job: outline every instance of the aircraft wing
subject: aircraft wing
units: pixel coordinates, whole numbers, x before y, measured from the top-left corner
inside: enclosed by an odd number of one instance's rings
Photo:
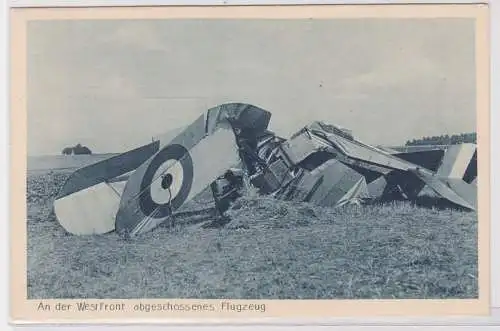
[[[157,152],[137,169],[128,180],[124,190],[116,217],[116,230],[121,233],[125,233],[132,236],[151,230],[167,219],[175,211],[198,194],[229,169],[241,163],[238,143],[234,129],[261,131],[266,130],[270,117],[270,113],[254,106],[243,104],[226,104],[208,110],[206,114],[202,115],[185,130]]]
[[[238,144],[235,139],[234,129],[262,131],[266,129],[272,114],[252,105],[236,103],[219,105],[210,109],[182,131],[170,131],[154,142],[78,170],[71,175],[60,191],[54,203],[54,210],[59,223],[70,233],[79,235],[100,234],[116,230],[137,234],[147,231],[165,220],[176,210],[199,193],[226,170],[240,163]]]
[[[127,152],[96,163],[79,169],[72,173],[58,193],[53,205],[56,218],[67,232],[78,235],[101,234],[115,230],[115,216],[119,204],[124,182],[126,182],[128,175],[159,150],[159,140]]]

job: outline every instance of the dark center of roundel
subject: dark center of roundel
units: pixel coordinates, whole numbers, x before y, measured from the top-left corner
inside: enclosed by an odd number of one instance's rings
[[[145,172],[141,182],[139,204],[144,215],[154,218],[164,218],[168,216],[175,210],[179,208],[185,201],[189,195],[193,181],[193,162],[188,150],[184,146],[177,144],[167,146],[155,155],[149,164]],[[151,186],[155,181],[160,184],[161,189],[166,190],[170,189],[175,181],[177,184],[177,180],[181,180],[179,192],[170,200],[164,203],[156,203],[151,195]],[[154,178],[159,168],[165,165],[165,163],[172,163],[172,161],[178,162],[182,168],[182,179],[176,178],[166,170],[164,174],[159,178]]]
[[[161,187],[165,190],[169,189],[173,182],[173,176],[171,174],[167,174],[162,176]]]

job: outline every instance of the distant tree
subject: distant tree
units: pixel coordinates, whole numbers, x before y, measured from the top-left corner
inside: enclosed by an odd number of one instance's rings
[[[73,151],[75,155],[88,154],[92,154],[91,150],[87,147],[86,146],[82,146],[79,142],[74,148],[73,146]]]
[[[79,155],[92,154],[92,152],[88,147],[84,146],[83,146],[79,143],[73,147],[67,147],[63,149],[62,154],[64,155],[68,155],[72,154]]]
[[[67,147],[63,149],[62,152],[63,155],[71,155],[73,152],[73,148],[69,147]]]

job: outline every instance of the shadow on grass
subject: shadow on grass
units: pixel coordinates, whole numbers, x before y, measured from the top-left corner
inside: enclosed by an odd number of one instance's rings
[[[175,213],[171,219],[164,222],[160,224],[160,227],[171,227],[177,225],[193,225],[206,222],[212,220],[217,217],[215,208],[207,208],[203,209],[190,211],[187,211]]]

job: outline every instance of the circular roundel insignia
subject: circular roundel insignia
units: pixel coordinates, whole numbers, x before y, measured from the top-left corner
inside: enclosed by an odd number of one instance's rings
[[[192,159],[187,149],[181,145],[174,144],[167,146],[156,155],[150,163],[141,181],[140,193],[140,208],[144,214],[153,218],[163,218],[168,216],[183,204],[190,192],[193,180],[193,164]]]

